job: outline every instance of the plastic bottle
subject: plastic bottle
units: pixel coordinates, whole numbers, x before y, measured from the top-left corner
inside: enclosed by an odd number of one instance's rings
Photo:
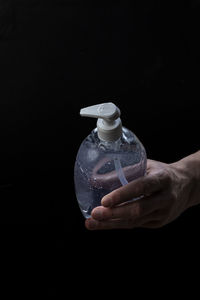
[[[147,159],[145,149],[135,134],[128,129],[122,126],[119,108],[110,102],[87,107],[80,110],[80,116],[97,118],[97,126],[84,140],[80,146],[77,155],[74,170],[74,179],[76,196],[82,213],[85,218],[89,218],[94,207],[101,205],[101,200],[103,196],[137,178],[145,175]],[[133,201],[138,200],[141,196],[130,200]]]

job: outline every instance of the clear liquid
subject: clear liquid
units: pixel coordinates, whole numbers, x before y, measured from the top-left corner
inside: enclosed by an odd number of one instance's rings
[[[112,144],[106,144],[101,142],[98,138],[96,129],[82,143],[76,158],[74,173],[75,187],[78,203],[82,213],[85,218],[89,218],[91,215],[91,211],[96,207],[101,205],[101,200],[104,196],[122,185],[119,177],[119,172],[116,172],[116,164],[115,160],[117,156],[118,163],[120,163],[122,174],[126,183],[144,175],[146,171],[146,153],[144,148],[135,135],[130,131],[124,128],[123,129],[123,138],[119,141],[117,146]]]

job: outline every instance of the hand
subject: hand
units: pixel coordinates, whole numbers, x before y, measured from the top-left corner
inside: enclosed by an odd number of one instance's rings
[[[86,220],[85,225],[87,229],[92,230],[131,228],[139,227],[150,228],[156,228],[161,227],[173,221],[184,212],[187,208],[191,206],[191,198],[193,197],[193,193],[195,181],[185,166],[181,163],[182,161],[170,164],[168,164],[148,159],[147,162],[147,174],[143,177],[137,179],[115,190],[103,197],[101,202],[102,206],[94,208],[91,214],[91,218]],[[138,200],[131,202],[126,202],[141,195],[145,196]]]

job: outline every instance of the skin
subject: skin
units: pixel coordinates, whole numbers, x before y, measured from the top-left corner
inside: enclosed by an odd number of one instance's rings
[[[171,222],[181,215],[186,210],[190,207],[200,203],[200,151],[199,151],[179,161],[171,164],[167,164],[162,162],[149,159],[147,161],[147,174],[143,177],[137,179],[115,190],[103,197],[101,202],[102,206],[94,208],[91,214],[91,218],[85,221],[85,225],[87,229],[92,230],[121,229],[130,229],[138,227],[149,228],[159,228]],[[126,202],[140,196],[143,195],[141,199],[130,202]]]

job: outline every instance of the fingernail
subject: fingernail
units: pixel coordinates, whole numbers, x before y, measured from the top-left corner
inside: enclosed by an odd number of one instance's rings
[[[111,199],[106,197],[103,197],[101,201],[101,204],[104,206],[110,206],[111,204]]]
[[[93,210],[92,213],[92,217],[96,219],[102,219],[103,217],[103,213],[102,209],[98,208],[97,208]]]
[[[97,225],[95,221],[93,219],[89,219],[86,221],[87,227],[87,228],[91,230],[91,229],[95,229],[97,226],[95,225]]]

